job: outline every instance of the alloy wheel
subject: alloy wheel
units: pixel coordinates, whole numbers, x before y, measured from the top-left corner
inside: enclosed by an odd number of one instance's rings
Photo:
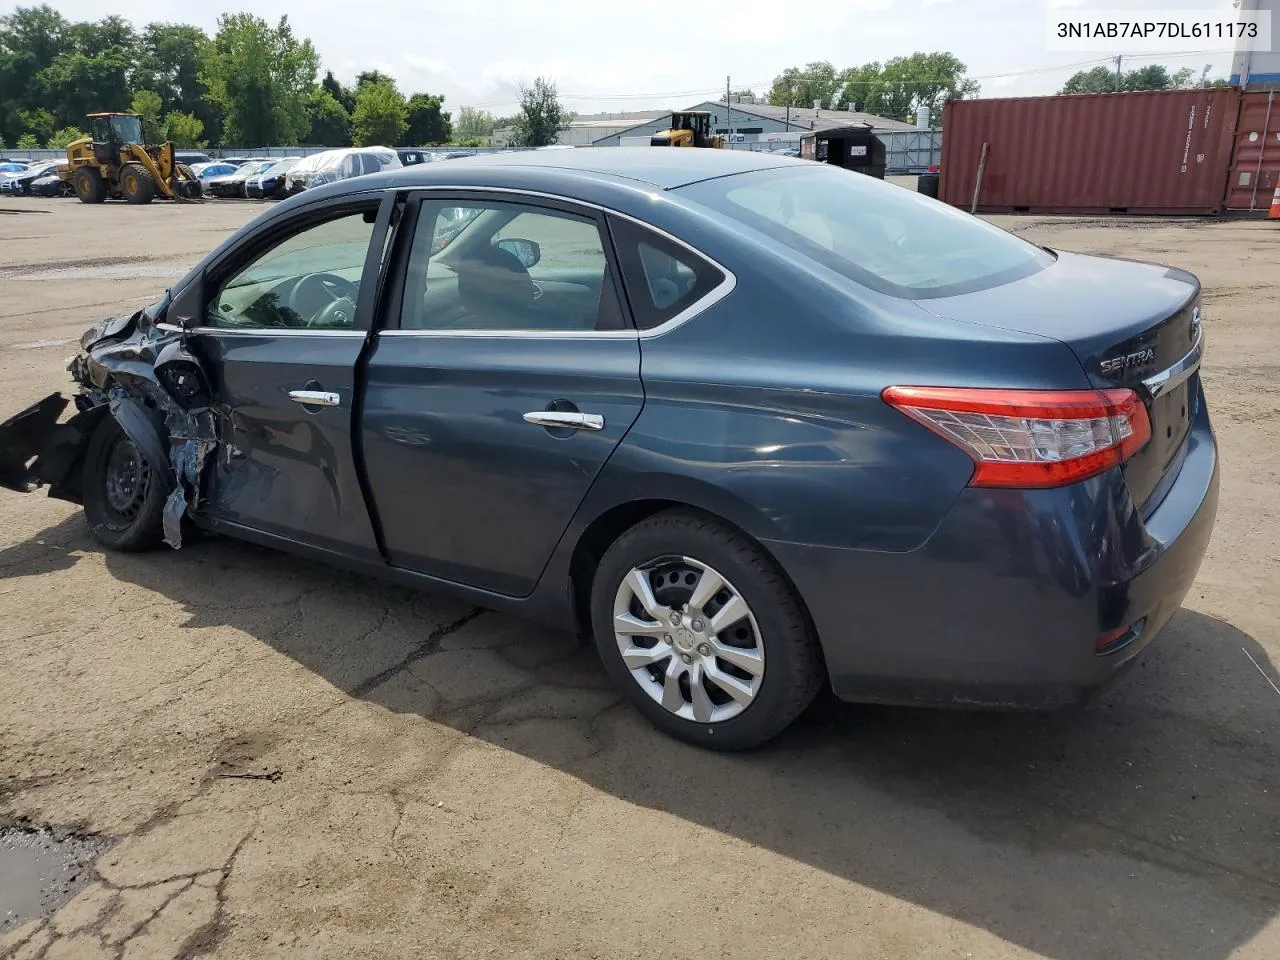
[[[760,691],[765,669],[765,649],[755,617],[746,600],[728,579],[706,564],[691,557],[662,557],[632,568],[616,590],[613,613],[614,634],[624,664],[637,684],[667,711],[683,719],[701,723],[717,723],[733,719],[750,706]]]

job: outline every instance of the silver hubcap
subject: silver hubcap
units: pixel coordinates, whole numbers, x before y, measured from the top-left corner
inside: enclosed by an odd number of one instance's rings
[[[689,557],[665,557],[632,569],[616,591],[614,609],[615,638],[625,665],[641,688],[668,711],[684,719],[706,724],[725,721],[741,714],[757,697],[764,674],[764,647],[756,621],[744,598],[728,580],[706,564]]]

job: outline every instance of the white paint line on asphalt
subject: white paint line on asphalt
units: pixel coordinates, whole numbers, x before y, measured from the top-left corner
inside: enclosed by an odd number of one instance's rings
[[[78,338],[74,338],[41,340],[25,342],[10,345],[8,349],[21,350],[29,350],[60,346],[72,343],[77,342]]]
[[[1247,650],[1242,647],[1242,652],[1244,652],[1251,662],[1276,693],[1280,696],[1280,687],[1268,676],[1263,669]]]

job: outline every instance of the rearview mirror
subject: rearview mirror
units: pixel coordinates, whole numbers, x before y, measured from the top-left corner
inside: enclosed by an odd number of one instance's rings
[[[541,260],[540,247],[538,243],[527,239],[511,238],[505,238],[495,241],[495,245],[500,248],[515,255],[526,269],[533,267]]]

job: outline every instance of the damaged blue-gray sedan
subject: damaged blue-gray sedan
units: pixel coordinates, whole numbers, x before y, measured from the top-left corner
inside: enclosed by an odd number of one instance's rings
[[[79,393],[49,396],[0,426],[0,484],[82,503],[94,537],[110,549],[178,548],[192,527],[266,544],[531,617],[593,638],[608,672],[648,718],[673,735],[723,749],[755,746],[787,728],[826,683],[843,699],[897,703],[1042,708],[1077,702],[1128,665],[1171,619],[1197,572],[1217,511],[1218,457],[1199,376],[1203,345],[1199,281],[1177,269],[1075,255],[1034,245],[920,195],[848,171],[778,156],[707,150],[616,149],[517,153],[418,166],[307,190],[240,229],[153,306],[88,330],[70,370]]]

